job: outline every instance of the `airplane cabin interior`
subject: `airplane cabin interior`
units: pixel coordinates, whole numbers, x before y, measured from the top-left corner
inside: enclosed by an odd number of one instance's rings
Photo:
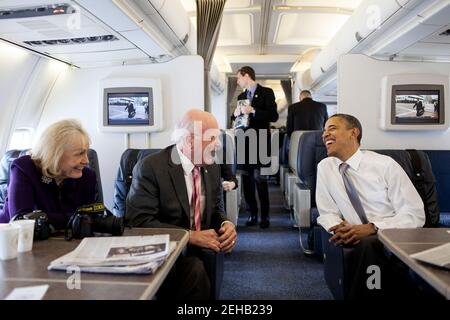
[[[206,276],[207,300],[346,300],[391,297],[383,292],[393,286],[396,298],[406,292],[416,299],[448,300],[450,296],[450,0],[435,0],[0,0],[0,299],[27,300],[153,300],[178,299],[178,288],[192,294],[190,284],[178,285],[181,261],[194,254]],[[382,262],[363,265],[373,251]],[[270,316],[268,305],[255,311]],[[70,127],[82,138],[69,138]],[[226,311],[245,315],[246,308]],[[197,160],[195,151],[199,145],[203,152]],[[214,133],[204,139],[208,127]],[[197,134],[204,138],[196,145]]]

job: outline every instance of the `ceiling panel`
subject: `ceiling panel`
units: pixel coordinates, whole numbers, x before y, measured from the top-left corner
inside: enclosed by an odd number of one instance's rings
[[[297,57],[301,54],[307,50],[312,48],[311,45],[275,45],[271,44],[273,45],[267,45],[266,48],[266,53],[269,54],[284,54],[297,55]]]
[[[68,54],[55,54],[54,56],[65,61],[67,61],[79,66],[83,67],[87,64],[91,65],[97,62],[104,62],[111,63],[115,62],[131,60],[136,59],[144,59],[149,57],[140,50],[136,49],[126,49],[128,50],[123,50],[103,52],[80,53]]]
[[[243,45],[243,46],[252,44],[254,40],[253,39],[253,14],[229,14],[223,16],[222,21],[221,29],[219,35],[218,46]]]
[[[350,17],[346,15],[319,13],[299,13],[295,14],[287,13],[282,13],[279,16],[274,39],[273,42],[280,45],[296,45],[307,44],[315,46],[325,46],[347,20]]]
[[[248,60],[243,60],[239,63],[230,63],[231,68],[234,75],[239,68],[246,65],[250,65],[254,69],[257,76],[266,77],[272,75],[288,75],[293,64],[292,62],[286,62],[278,63],[274,62],[270,63],[256,63],[252,59]]]
[[[363,1],[361,0],[342,0],[338,1],[334,0],[279,0],[278,3],[291,6],[317,6],[336,7],[352,9],[354,9]]]
[[[251,6],[252,6],[255,1],[253,0],[227,0],[225,6],[226,9],[235,8],[247,8]]]
[[[68,17],[64,15],[54,16],[49,16],[21,19],[5,19],[0,21],[0,33],[17,33],[36,32],[46,30],[58,29],[77,36],[87,30],[93,29],[97,30],[104,29],[94,23],[90,18],[85,15],[81,14],[78,19],[68,20]]]

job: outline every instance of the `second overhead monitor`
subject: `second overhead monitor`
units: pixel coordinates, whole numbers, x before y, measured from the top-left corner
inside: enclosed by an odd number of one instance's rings
[[[445,113],[443,100],[444,96],[444,85],[392,85],[391,106],[395,106],[391,110],[391,124],[444,124],[445,120]]]
[[[449,90],[449,80],[448,76],[425,74],[404,74],[400,75],[389,75],[384,77],[381,84],[381,96],[380,127],[384,130],[406,130],[410,131],[425,130],[445,130],[449,128],[449,116],[447,111]]]

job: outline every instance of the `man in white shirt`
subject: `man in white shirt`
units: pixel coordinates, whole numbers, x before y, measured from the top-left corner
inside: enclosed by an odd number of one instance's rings
[[[329,239],[336,244],[351,245],[355,247],[355,268],[354,277],[350,293],[350,297],[360,297],[361,290],[367,289],[366,282],[368,275],[366,271],[367,266],[373,265],[386,266],[383,251],[383,247],[376,237],[378,229],[391,228],[418,228],[423,226],[425,222],[425,214],[422,200],[405,172],[396,161],[390,157],[370,151],[360,151],[360,144],[362,133],[361,123],[354,117],[344,114],[338,114],[329,118],[325,125],[322,137],[329,157],[321,161],[318,166],[316,196],[316,201],[320,216],[317,222],[334,235]]]

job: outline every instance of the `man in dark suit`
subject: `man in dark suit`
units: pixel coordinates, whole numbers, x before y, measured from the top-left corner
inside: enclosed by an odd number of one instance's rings
[[[241,131],[237,130],[237,153],[238,169],[245,171],[242,177],[245,200],[250,211],[250,216],[245,225],[250,226],[257,224],[258,208],[255,193],[257,188],[261,206],[261,217],[260,228],[268,228],[270,224],[269,219],[269,200],[267,180],[261,176],[260,171],[261,167],[270,165],[270,163],[263,163],[262,158],[270,156],[270,122],[274,122],[278,120],[278,116],[277,107],[273,90],[262,86],[256,83],[255,76],[255,72],[250,66],[244,66],[237,71],[237,83],[245,91],[238,96],[238,100],[250,99],[250,105],[243,107],[237,107],[232,117],[233,120],[242,114],[249,114],[249,126]],[[239,154],[240,148],[239,143],[245,143],[245,155]],[[264,142],[259,143],[262,139],[266,140],[266,150],[260,149]],[[253,131],[257,141],[252,141],[252,136],[251,131]],[[240,140],[239,136],[242,132],[245,140]]]
[[[192,109],[187,112],[178,124],[173,136],[176,145],[170,146],[158,153],[147,157],[138,162],[133,170],[133,180],[127,199],[127,217],[131,226],[136,227],[181,228],[190,230],[190,237],[187,253],[177,263],[176,274],[177,292],[176,299],[208,299],[210,291],[210,282],[203,263],[200,248],[208,248],[218,252],[231,252],[235,245],[237,237],[234,224],[224,218],[220,166],[214,163],[215,152],[220,145],[217,137],[219,133],[217,121],[212,114],[200,110]]]
[[[314,101],[311,97],[311,92],[307,90],[302,90],[300,94],[300,101],[289,106],[288,110],[287,125],[286,124],[288,137],[290,137],[293,131],[300,130],[322,130],[328,118],[326,105],[322,103]]]

